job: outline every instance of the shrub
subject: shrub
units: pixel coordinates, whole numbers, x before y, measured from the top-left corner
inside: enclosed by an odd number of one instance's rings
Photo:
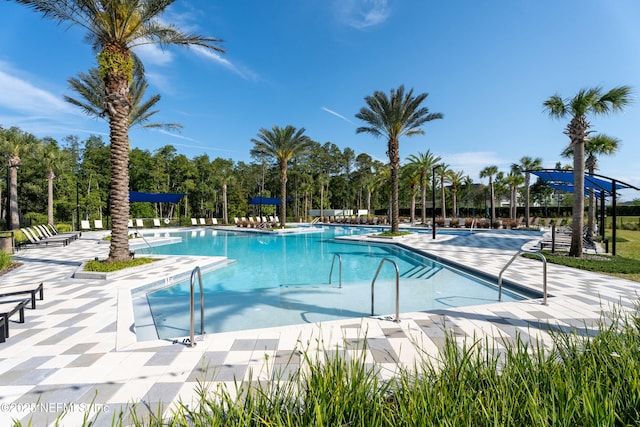
[[[4,251],[0,250],[0,270],[3,270],[10,266],[13,262],[11,254],[8,253]]]

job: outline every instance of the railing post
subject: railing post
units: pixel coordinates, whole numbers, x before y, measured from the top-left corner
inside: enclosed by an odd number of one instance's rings
[[[196,345],[195,341],[194,332],[194,314],[195,310],[194,303],[194,281],[195,275],[197,272],[199,283],[200,301],[200,305],[201,317],[200,315],[201,329],[200,334],[203,335],[204,333],[204,297],[202,281],[201,276],[201,271],[199,266],[196,266],[191,274],[190,281],[190,344],[189,342],[190,347],[194,347]]]
[[[503,274],[511,264],[515,261],[517,257],[523,253],[527,253],[538,256],[542,260],[543,264],[543,304],[547,306],[547,262],[545,256],[538,252],[531,252],[520,250],[512,257],[502,269],[499,274],[498,279],[498,300],[501,301],[502,285],[502,278]]]
[[[394,322],[400,322],[399,313],[399,270],[397,264],[392,260],[388,258],[383,258],[380,263],[371,284],[371,316],[375,315],[374,314],[374,287],[376,280],[384,262],[390,262],[394,266],[396,275],[396,302],[395,306],[396,310],[396,316]]]
[[[332,273],[334,265],[335,259],[337,257],[339,261],[339,288],[342,288],[342,262],[341,255],[338,253],[334,253],[334,255],[332,259],[332,263],[330,271],[329,280],[329,284],[331,284],[332,280]]]

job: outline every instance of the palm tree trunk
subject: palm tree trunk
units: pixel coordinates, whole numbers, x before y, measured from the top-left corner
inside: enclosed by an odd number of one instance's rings
[[[56,177],[52,169],[48,169],[46,173],[47,182],[48,186],[48,201],[47,205],[48,221],[49,224],[54,224],[53,215],[53,179]]]
[[[427,182],[426,172],[423,170],[421,173],[421,201],[422,205],[421,212],[421,220],[423,225],[427,224],[426,223],[426,186],[427,188],[426,180]]]
[[[588,134],[589,124],[584,116],[577,116],[570,122],[567,133],[570,137],[573,148],[573,165],[574,181],[571,247],[570,245],[569,255],[575,257],[581,257],[583,250],[584,207],[584,172],[585,168],[584,149],[584,144]]]
[[[19,228],[19,214],[18,203],[17,180],[19,160],[14,160],[12,155],[12,159],[10,159],[10,174],[9,197],[9,220],[8,229],[11,230]]]
[[[391,232],[395,233],[399,232],[399,177],[399,169],[400,165],[398,140],[391,138],[388,142],[388,152],[390,160],[391,176]]]
[[[441,208],[441,212],[443,220],[446,218],[446,203],[445,192],[444,179],[444,175],[445,174],[441,175],[440,183],[441,187],[441,202],[442,200]]]
[[[490,222],[491,220],[490,228],[494,228],[495,216],[495,197],[494,186],[493,181],[491,176],[489,180],[490,188],[490,207],[491,213]]]
[[[595,193],[593,188],[589,188],[589,202],[588,206],[587,227],[587,232],[586,237],[590,240],[592,240],[594,235],[595,215]],[[586,164],[588,169],[588,173],[591,177],[594,173],[596,161],[594,155],[589,155]]]
[[[228,222],[228,210],[227,191],[227,183],[223,184],[223,221],[226,225]]]
[[[529,224],[530,206],[530,173],[526,171],[525,176],[525,218],[526,224]]]
[[[129,248],[128,233],[129,203],[129,176],[128,172],[129,158],[129,144],[128,133],[130,105],[128,80],[123,77],[106,76],[105,81],[106,95],[110,125],[110,159],[111,169],[110,192],[111,232],[111,241],[108,261],[128,261],[131,257]]]
[[[280,227],[284,228],[286,224],[286,194],[287,172],[287,165],[286,161],[281,163],[280,167],[281,171],[281,207],[280,212],[282,217],[280,220]]]
[[[411,188],[411,206],[410,219],[410,223],[413,225],[415,222],[415,207],[416,203],[415,188]]]

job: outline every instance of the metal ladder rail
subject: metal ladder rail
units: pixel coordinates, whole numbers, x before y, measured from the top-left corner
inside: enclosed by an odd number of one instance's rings
[[[499,297],[499,301],[501,301],[502,285],[502,277],[504,273],[507,269],[521,254],[525,253],[538,256],[542,260],[543,264],[543,304],[547,306],[547,262],[545,256],[538,252],[520,250],[512,257],[502,269],[499,274],[498,279]]]
[[[157,254],[157,252],[156,250],[144,236],[144,235],[137,230],[139,230],[136,226],[135,228],[135,232],[146,244],[151,252]]]
[[[332,280],[332,274],[336,257],[338,258],[339,262],[339,288],[342,288],[342,259],[340,254],[338,253],[334,253],[331,266],[329,277],[329,284],[331,284]]]
[[[191,274],[190,281],[190,337],[189,346],[192,347],[196,345],[194,337],[194,313],[195,309],[194,304],[194,281],[196,272],[198,277],[199,282],[200,302],[200,308],[201,314],[200,318],[201,328],[200,335],[204,335],[204,297],[202,281],[201,276],[201,271],[199,266],[196,266]]]
[[[396,289],[396,305],[395,303],[396,313],[394,322],[400,323],[399,312],[399,269],[396,262],[388,258],[383,258],[380,263],[371,284],[371,316],[375,315],[374,314],[374,286],[379,273],[384,263],[387,262],[391,263],[395,267],[396,279],[395,285]]]

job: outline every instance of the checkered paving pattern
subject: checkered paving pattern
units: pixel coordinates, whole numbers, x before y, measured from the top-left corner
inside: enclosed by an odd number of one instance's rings
[[[134,402],[138,416],[164,408],[166,414],[178,400],[192,407],[198,403],[198,385],[225,386],[233,393],[236,381],[261,381],[287,378],[305,364],[302,352],[311,357],[325,357],[338,354],[344,357],[365,357],[366,363],[376,364],[384,378],[390,378],[401,368],[411,368],[426,357],[437,356],[444,346],[446,334],[452,334],[461,344],[465,339],[486,337],[497,349],[517,339],[549,341],[550,330],[577,330],[593,333],[602,314],[616,304],[631,310],[640,290],[639,283],[548,264],[548,305],[542,305],[541,299],[401,314],[401,322],[395,324],[386,317],[357,319],[205,335],[193,347],[167,340],[137,341],[135,332],[131,290],[166,282],[172,277],[190,274],[195,266],[214,268],[221,262],[221,257],[163,257],[158,261],[134,270],[110,275],[105,279],[72,278],[83,261],[107,256],[109,246],[99,239],[104,233],[91,232],[66,247],[26,249],[14,256],[23,266],[0,277],[0,285],[44,282],[44,300],[25,312],[26,323],[10,322],[11,337],[0,346],[0,426],[16,420],[38,426],[51,424],[66,409],[62,425],[80,425],[87,409],[97,420],[96,425],[110,425],[114,413]],[[438,235],[436,240],[425,234],[414,234],[392,241],[495,276],[516,251],[534,247],[541,237],[541,233],[512,230],[508,231],[485,231],[465,236]],[[505,279],[540,291],[542,284],[542,266],[537,260],[519,259],[506,271]]]

